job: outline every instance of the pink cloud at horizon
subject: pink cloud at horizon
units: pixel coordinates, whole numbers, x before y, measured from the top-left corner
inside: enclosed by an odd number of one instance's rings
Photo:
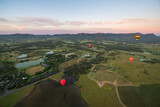
[[[0,18],[0,33],[29,33],[38,34],[36,33],[42,34],[46,34],[65,33],[98,33],[96,32],[105,33],[129,33],[136,32],[147,33],[151,33],[160,34],[160,18],[151,19],[147,18],[136,18],[124,19],[113,21],[70,21],[61,21],[48,18],[27,17],[22,17],[12,20],[7,19],[3,18]]]

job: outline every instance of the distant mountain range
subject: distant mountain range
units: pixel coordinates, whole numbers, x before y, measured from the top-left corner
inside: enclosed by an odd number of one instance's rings
[[[84,33],[80,33],[78,34],[63,34],[47,35],[41,35],[25,34],[17,34],[3,35],[5,34],[1,35],[0,36],[0,41],[6,41],[10,42],[11,40],[11,42],[22,41],[20,42],[30,40],[30,41],[41,40],[45,40],[51,38],[55,38],[65,40],[71,40],[75,41],[80,40],[87,40],[85,39],[92,40],[97,40],[101,41],[103,40],[112,41],[121,42],[138,43],[151,43],[155,44],[156,43],[160,43],[160,37],[155,35],[156,34],[151,33],[149,34],[133,33],[126,33],[128,34],[124,33],[117,34],[111,33],[98,33],[92,34]],[[140,35],[141,36],[139,40],[135,40],[135,36],[137,35]]]

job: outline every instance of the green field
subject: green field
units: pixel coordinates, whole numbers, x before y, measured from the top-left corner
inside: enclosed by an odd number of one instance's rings
[[[152,64],[148,63],[140,62],[140,56],[133,56],[126,54],[125,54],[122,53],[118,54],[113,57],[115,57],[114,61],[113,59],[109,59],[107,63],[108,63],[109,66],[115,69],[119,68],[118,69],[118,72],[122,74],[122,76],[123,76],[127,79],[131,81],[131,82],[135,84],[148,83],[160,83],[160,64]],[[132,57],[134,58],[134,61],[132,62],[129,61],[129,58]]]
[[[160,84],[149,84],[147,85],[141,85],[137,87],[120,87],[118,88],[121,99],[124,104],[128,107],[159,107],[160,105]]]
[[[2,98],[0,98],[0,107],[12,107],[25,96],[35,87],[33,85],[22,89],[18,91],[8,95]]]
[[[55,79],[59,81],[61,80],[61,78],[64,74],[62,71],[61,73],[54,75],[48,78],[53,79]]]
[[[126,85],[130,83],[122,76],[118,74],[118,69],[116,72],[116,69],[113,73],[111,70],[107,70],[107,67],[105,63],[101,63],[101,64],[96,65],[94,69],[90,75],[88,76],[94,79],[102,82],[103,81],[108,81],[113,83],[116,79],[118,85]]]
[[[116,79],[118,85],[125,85],[129,84],[128,80],[127,82],[126,79],[120,77]]]
[[[28,96],[23,99],[14,106],[17,107],[89,107],[86,101],[82,98],[81,94],[81,90],[77,86],[73,85],[64,86],[60,85],[60,83],[56,81],[50,80],[44,80],[46,81],[42,81],[35,85],[35,87]],[[65,96],[67,97],[62,97]]]
[[[45,68],[40,65],[36,66],[30,67],[26,70],[26,74],[27,73],[30,75],[35,75],[36,72],[39,72],[45,70],[43,69]]]
[[[106,70],[108,68],[104,65],[99,65],[101,64],[97,65],[96,65],[94,69],[94,70],[98,71],[99,70]]]
[[[80,58],[78,58],[70,60],[70,66],[72,66],[78,63],[78,59]]]
[[[107,81],[114,82],[115,79],[116,81],[117,75],[116,74],[111,72],[105,71],[97,71],[95,75],[92,77],[96,80],[101,81]]]
[[[60,72],[61,71],[65,69],[65,68],[69,67],[69,63],[67,62],[63,62],[65,63],[61,63],[58,67]]]
[[[40,41],[27,43],[17,43],[15,44],[5,43],[9,45],[0,47],[2,52],[0,55],[1,60],[0,62],[1,66],[0,70],[5,68],[0,76],[2,81],[7,81],[12,82],[12,77],[15,82],[20,81],[19,84],[27,82],[33,78],[29,78],[27,81],[22,81],[23,75],[21,77],[21,71],[30,75],[38,78],[43,75],[50,76],[45,83],[48,84],[48,81],[55,80],[60,85],[59,81],[63,78],[64,72],[61,72],[57,74],[53,74],[52,76],[48,75],[49,71],[54,70],[54,63],[55,65],[59,64],[58,68],[60,72],[61,71],[68,67],[73,66],[73,69],[68,69],[73,73],[69,75],[73,75],[77,71],[82,71],[81,73],[77,72],[78,76],[77,75],[78,80],[74,84],[79,87],[79,92],[89,105],[91,107],[122,107],[117,96],[116,90],[118,86],[118,91],[121,99],[124,104],[128,107],[159,107],[160,105],[160,63],[157,62],[160,60],[160,44],[133,43],[115,42],[111,41],[83,40],[74,41],[72,40],[61,40],[58,38],[56,39],[47,41],[47,40]],[[35,60],[45,57],[45,52],[51,51],[52,49],[55,55],[59,54],[64,55],[61,65],[58,60],[54,60],[49,63],[42,62],[48,65],[53,67],[40,75],[33,75],[37,72],[42,71],[45,69],[40,65],[33,66],[16,69],[14,70],[20,72],[10,72],[15,69],[8,69],[12,67],[11,65],[15,65],[21,61],[22,59],[17,59],[18,56],[22,54],[26,54],[29,56],[23,59]],[[0,107],[12,107],[31,91],[35,86],[32,85],[2,98],[0,98]],[[79,65],[77,63],[84,60],[88,60],[88,64],[96,67],[93,69],[89,67],[85,69],[86,68],[85,64]],[[77,57],[68,61],[69,57],[68,58],[64,58],[66,54],[70,53],[74,53]],[[85,55],[89,53],[93,54],[91,58],[83,58],[84,54]],[[128,60],[131,56],[135,59],[131,62]],[[103,58],[104,56],[105,61],[99,61],[99,57]],[[143,61],[154,61],[157,63],[148,63]],[[97,61],[97,63],[91,62],[94,57]],[[3,61],[12,61],[16,62],[12,64]],[[89,48],[88,44],[93,44],[93,48]],[[35,98],[39,98],[37,95],[35,92]],[[48,93],[53,92],[52,87],[50,92],[49,90]],[[75,70],[73,65],[77,64]],[[71,41],[71,43],[66,43],[66,41]],[[97,57],[95,56],[99,54],[100,56]],[[5,67],[1,65],[8,65]],[[43,94],[45,97],[45,90]],[[5,89],[2,87],[3,91]],[[81,68],[80,70],[77,68]],[[68,87],[66,84],[66,88]],[[13,90],[17,88],[13,88]],[[41,91],[38,92],[41,93]]]
[[[77,55],[80,56],[90,53],[88,51],[82,50],[78,50],[74,53]]]
[[[115,90],[114,86],[110,85],[111,84],[106,84],[101,88],[99,88],[99,87],[96,82],[95,82],[91,80],[87,77],[87,74],[83,75],[81,75],[79,79],[75,84],[81,88],[81,93],[83,98],[86,100],[90,107],[110,107],[112,104],[112,107],[121,107],[121,106],[118,100]]]
[[[80,63],[82,60],[83,62],[84,58],[75,58],[77,59],[73,59],[67,62],[61,63],[58,68],[59,68],[60,72],[61,71],[70,66],[72,66],[76,64],[78,64],[78,59]]]

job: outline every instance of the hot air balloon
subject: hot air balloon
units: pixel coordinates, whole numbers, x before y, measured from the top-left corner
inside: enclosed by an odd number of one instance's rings
[[[135,59],[131,57],[129,59],[131,62]]]
[[[64,79],[63,79],[59,82],[64,86],[66,84],[66,80]]]
[[[139,40],[140,36],[138,35],[136,35],[135,38],[137,40]]]
[[[91,44],[89,44],[89,46],[91,49],[93,45]]]

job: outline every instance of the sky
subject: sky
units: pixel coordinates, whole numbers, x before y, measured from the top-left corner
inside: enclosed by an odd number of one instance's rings
[[[144,33],[149,33],[160,34],[160,0],[0,0],[0,34],[24,33],[39,34],[51,34],[74,33],[133,33],[137,32]]]

